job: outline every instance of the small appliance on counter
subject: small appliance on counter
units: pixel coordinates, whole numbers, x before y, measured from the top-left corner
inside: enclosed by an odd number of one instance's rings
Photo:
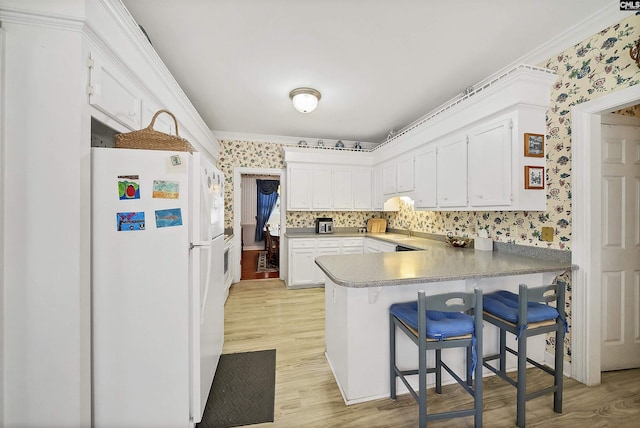
[[[316,218],[315,227],[315,232],[319,234],[327,234],[334,233],[334,229],[333,218],[324,217],[322,218]]]

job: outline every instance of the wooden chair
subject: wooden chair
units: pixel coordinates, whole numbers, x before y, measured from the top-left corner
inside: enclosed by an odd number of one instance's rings
[[[267,261],[268,265],[273,266],[277,266],[279,263],[279,240],[274,239],[269,230],[269,226],[268,223],[265,227],[265,249],[267,252]]]
[[[564,353],[564,339],[566,324],[564,307],[566,283],[559,281],[555,284],[530,289],[524,284],[519,285],[519,295],[504,290],[485,295],[483,300],[484,320],[499,328],[499,353],[483,357],[483,365],[506,381],[517,389],[517,400],[516,422],[518,427],[525,427],[526,401],[550,393],[554,393],[554,411],[562,414],[563,369]],[[555,331],[555,368],[551,369],[527,357],[527,338]],[[553,376],[554,380],[553,386],[527,393],[526,388],[526,369],[527,363]],[[517,357],[517,377],[515,381],[506,374],[506,351]],[[506,332],[516,335],[518,345],[516,350],[506,346]],[[499,360],[497,368],[488,363],[493,360]],[[555,308],[546,304],[553,301],[557,304]]]
[[[419,427],[424,428],[431,421],[469,416],[474,416],[474,427],[482,428],[482,362],[475,363],[477,358],[482,358],[482,291],[478,288],[472,293],[455,292],[427,297],[423,291],[418,291],[418,301],[394,304],[389,308],[390,322],[390,397],[396,399],[396,378],[400,378],[419,405]],[[428,414],[427,410],[426,373],[436,373],[436,393],[441,394],[441,374],[443,367],[474,399],[474,408]],[[396,330],[405,334],[418,346],[418,370],[400,370],[396,364]],[[456,374],[441,358],[441,350],[455,347],[466,348],[467,367],[466,372],[466,381]],[[435,368],[426,368],[427,350],[435,350]],[[418,392],[415,391],[405,376],[418,375]],[[462,312],[474,312],[472,317]]]

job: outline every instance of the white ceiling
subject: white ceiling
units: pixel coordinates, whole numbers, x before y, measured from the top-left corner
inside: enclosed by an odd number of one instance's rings
[[[135,19],[143,26],[157,52],[210,128],[225,133],[349,140],[379,143],[385,139],[390,130],[398,130],[457,96],[465,89],[514,64],[524,62],[535,65],[626,16],[618,8],[618,1],[585,0],[184,0],[122,0]],[[290,90],[302,86],[309,86],[321,91],[322,98],[316,111],[307,115],[295,111],[288,97]],[[610,21],[602,26],[603,16]]]

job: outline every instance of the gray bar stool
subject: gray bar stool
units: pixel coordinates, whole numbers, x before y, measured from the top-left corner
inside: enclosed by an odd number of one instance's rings
[[[482,427],[482,363],[476,363],[477,358],[482,358],[482,291],[478,288],[472,293],[455,292],[427,297],[423,291],[418,291],[418,301],[394,304],[389,308],[390,322],[390,398],[396,399],[396,378],[400,378],[419,405],[419,427],[426,427],[428,421],[464,417],[473,415],[475,427]],[[474,398],[474,408],[431,414],[427,414],[426,374],[436,373],[436,393],[441,393],[442,367]],[[396,364],[396,330],[405,334],[417,345],[419,361],[417,370],[400,370]],[[466,382],[441,360],[441,349],[466,347],[467,370]],[[435,350],[436,363],[434,368],[426,368],[426,356],[428,350]],[[418,393],[413,389],[406,377],[418,374]],[[462,312],[473,312],[473,316]]]
[[[483,299],[484,320],[499,328],[499,350],[497,354],[484,356],[483,365],[509,383],[517,388],[517,411],[516,422],[518,427],[525,427],[526,401],[550,393],[554,393],[554,412],[562,413],[563,368],[564,352],[564,337],[567,327],[565,317],[565,283],[559,280],[556,284],[531,288],[523,284],[519,285],[519,295],[506,291],[500,291],[485,295]],[[555,368],[552,369],[527,357],[527,338],[555,331]],[[553,376],[554,382],[553,386],[529,393],[526,392],[526,368],[527,362]],[[517,379],[513,380],[506,374],[506,351],[517,357]],[[506,332],[516,335],[518,351],[506,346]],[[498,359],[498,368],[488,363]],[[557,304],[555,308],[547,304],[553,301]]]

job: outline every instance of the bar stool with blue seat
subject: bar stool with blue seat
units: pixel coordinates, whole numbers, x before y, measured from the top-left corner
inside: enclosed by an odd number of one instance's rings
[[[477,358],[482,358],[482,291],[478,288],[472,293],[454,292],[440,295],[426,296],[424,291],[418,291],[418,301],[393,304],[389,308],[390,322],[390,397],[396,399],[396,378],[400,378],[419,405],[419,427],[425,427],[428,421],[473,416],[475,427],[482,427],[482,364],[476,364]],[[436,373],[436,392],[440,394],[443,367],[474,399],[474,408],[431,414],[427,414],[426,374]],[[396,363],[396,330],[405,333],[418,347],[418,369],[400,370]],[[442,349],[457,348],[466,348],[466,382],[440,358]],[[427,350],[435,350],[435,367],[426,368]],[[410,384],[406,377],[418,374],[418,393]],[[466,314],[473,311],[473,316]]]
[[[559,281],[555,284],[533,288],[520,284],[518,294],[503,290],[484,295],[483,302],[484,320],[499,328],[499,350],[497,354],[484,356],[483,365],[509,383],[517,388],[516,421],[518,427],[525,427],[526,401],[550,393],[554,393],[554,411],[562,414],[563,367],[564,351],[564,335],[567,327],[565,317],[565,282]],[[555,331],[555,367],[552,369],[527,357],[527,338]],[[526,394],[526,366],[529,363],[554,377],[553,386]],[[507,351],[517,357],[517,377],[515,381],[506,374],[506,355]],[[505,345],[507,331],[517,337],[517,351]],[[499,360],[497,368],[489,363],[494,360]],[[552,301],[556,302],[556,308],[547,304]]]

